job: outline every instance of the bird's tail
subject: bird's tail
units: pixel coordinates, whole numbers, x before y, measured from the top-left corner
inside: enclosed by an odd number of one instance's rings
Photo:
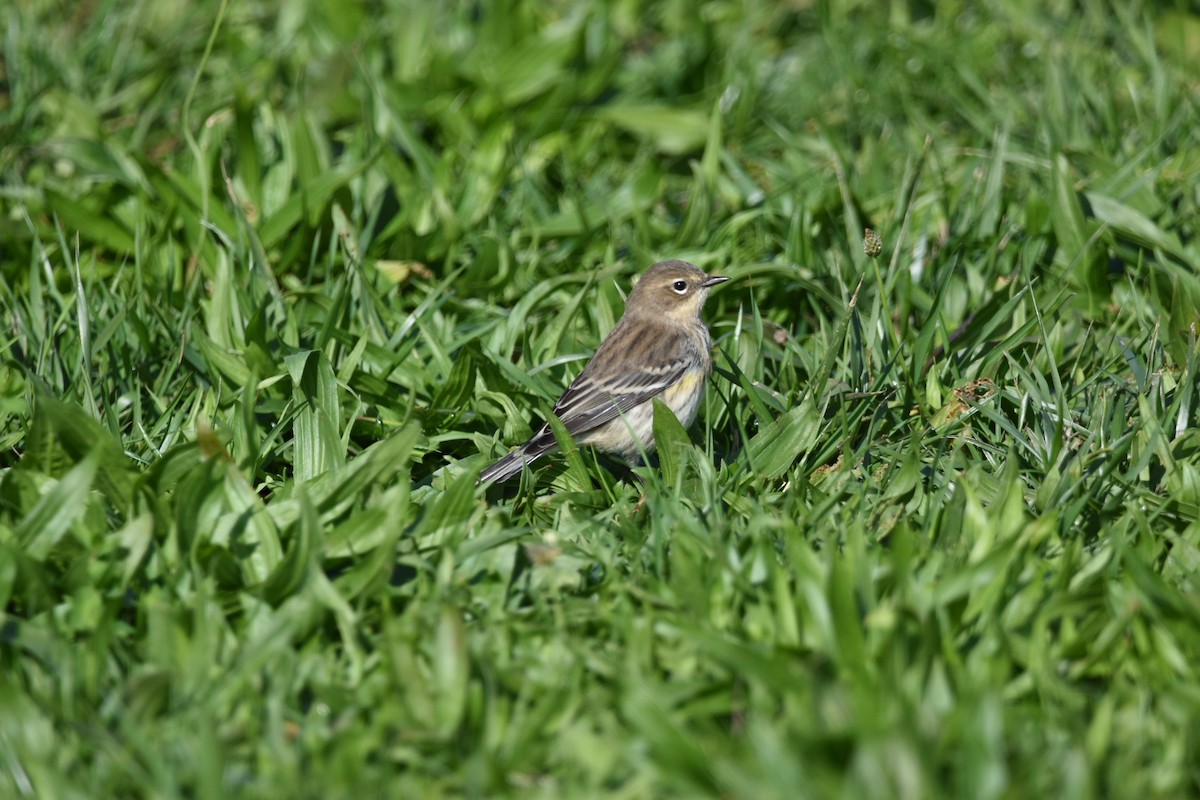
[[[519,474],[523,469],[525,465],[530,463],[543,454],[545,450],[530,450],[526,447],[522,446],[511,452],[481,472],[478,483],[498,483],[506,481]]]

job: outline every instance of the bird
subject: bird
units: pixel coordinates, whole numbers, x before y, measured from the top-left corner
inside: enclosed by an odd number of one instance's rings
[[[634,464],[655,449],[653,430],[653,400],[657,398],[670,408],[685,428],[695,419],[712,366],[712,340],[700,314],[711,289],[730,278],[706,273],[695,265],[681,260],[667,260],[652,265],[630,291],[623,315],[586,366],[556,402],[553,412],[577,443],[588,445]],[[558,446],[549,424],[544,424],[529,440],[482,471],[478,483],[502,483],[521,473],[524,467]]]

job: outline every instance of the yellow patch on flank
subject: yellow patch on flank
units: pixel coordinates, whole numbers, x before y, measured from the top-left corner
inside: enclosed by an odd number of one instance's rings
[[[686,374],[676,383],[662,392],[662,401],[675,412],[685,426],[689,425],[699,404],[699,398],[706,375],[702,371],[696,370]]]
[[[694,390],[697,383],[703,379],[703,374],[697,371],[693,371],[685,374],[679,381],[666,389],[663,393],[664,400],[669,406],[673,406],[673,400],[681,397]]]

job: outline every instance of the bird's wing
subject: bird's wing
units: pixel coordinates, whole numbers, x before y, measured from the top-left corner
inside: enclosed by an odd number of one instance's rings
[[[590,362],[559,399],[553,410],[570,435],[576,437],[603,425],[656,396],[682,379],[695,359],[687,344],[687,337],[683,332],[653,325],[619,325],[601,345]],[[526,444],[531,452],[540,452],[555,446],[555,439],[547,424]]]
[[[554,412],[562,421],[568,432],[575,436],[599,427],[660,394],[683,378],[693,359],[689,357],[680,357],[652,366],[641,366],[618,375],[592,376],[585,371],[564,393],[554,408]]]
[[[553,412],[563,423],[569,434],[574,437],[599,427],[658,395],[682,379],[694,361],[691,355],[682,355],[678,358],[660,362],[655,367],[643,366],[614,375],[595,377],[591,363],[561,396]],[[503,482],[519,473],[524,465],[532,462],[558,444],[550,427],[547,423],[526,443],[483,471],[478,482]]]

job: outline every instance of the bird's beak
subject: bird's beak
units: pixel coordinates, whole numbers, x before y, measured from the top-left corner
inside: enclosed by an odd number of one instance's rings
[[[731,279],[726,276],[709,276],[701,285],[705,288],[709,288],[721,284]]]

